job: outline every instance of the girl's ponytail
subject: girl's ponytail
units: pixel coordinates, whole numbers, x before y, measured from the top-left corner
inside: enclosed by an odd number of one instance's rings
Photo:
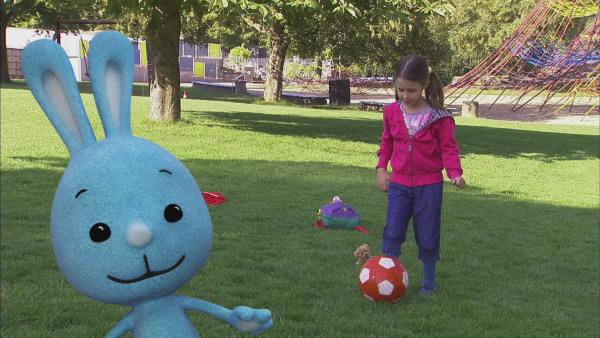
[[[444,109],[444,98],[443,83],[435,72],[431,71],[429,74],[429,83],[425,90],[426,99],[430,106],[436,109]]]
[[[402,58],[397,65],[394,80],[394,85],[398,79],[402,79],[419,82],[423,86],[427,86],[425,89],[425,98],[430,106],[435,109],[444,109],[444,99],[443,84],[437,74],[431,71],[425,58],[418,55],[409,55]],[[395,95],[397,102],[399,99],[397,89],[395,91]]]

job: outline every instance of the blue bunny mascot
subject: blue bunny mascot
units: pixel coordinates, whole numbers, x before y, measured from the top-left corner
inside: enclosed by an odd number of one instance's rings
[[[132,306],[133,310],[108,332],[107,337],[118,337],[131,330],[134,337],[199,337],[198,333],[186,315],[185,310],[195,310],[207,313],[225,321],[238,330],[257,335],[273,326],[271,311],[264,309],[257,309],[241,306],[231,310],[205,301],[174,294],[203,267],[208,257],[212,243],[212,222],[200,189],[186,167],[165,149],[151,142],[133,136],[131,131],[130,110],[133,76],[133,48],[128,38],[117,32],[108,31],[97,34],[91,42],[89,54],[89,77],[106,138],[98,142],[83,107],[71,65],[63,49],[51,40],[38,40],[28,45],[22,56],[22,68],[32,93],[67,147],[71,158],[54,196],[51,215],[51,238],[58,265],[69,283],[88,297],[102,302]]]

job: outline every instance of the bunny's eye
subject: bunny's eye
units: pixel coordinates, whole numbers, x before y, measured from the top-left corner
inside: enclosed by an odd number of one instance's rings
[[[183,214],[181,209],[178,205],[174,204],[170,204],[165,208],[164,213],[164,217],[168,222],[173,223],[178,221],[182,218]]]
[[[93,242],[103,242],[107,240],[108,240],[111,235],[111,231],[109,226],[103,223],[96,223],[90,228],[90,232],[89,233],[90,237]]]

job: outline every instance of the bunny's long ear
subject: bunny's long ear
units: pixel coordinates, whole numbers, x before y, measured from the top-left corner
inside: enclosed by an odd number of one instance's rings
[[[71,65],[66,54],[62,48],[53,41],[46,39],[31,42],[25,49],[22,54],[21,60],[23,72],[29,86],[34,96],[67,147],[71,155],[80,149],[96,141],[92,128],[84,109]]]
[[[94,96],[106,136],[131,135],[130,109],[134,66],[133,46],[127,37],[120,33],[112,31],[107,31],[95,35],[90,44],[89,59],[89,75]]]

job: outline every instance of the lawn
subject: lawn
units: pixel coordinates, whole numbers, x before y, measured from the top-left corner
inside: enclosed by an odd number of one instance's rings
[[[272,310],[275,326],[264,337],[424,337],[439,336],[480,337],[547,336],[596,337],[600,334],[599,132],[598,128],[505,122],[457,118],[457,137],[461,146],[468,189],[458,191],[446,183],[443,214],[442,257],[438,271],[439,291],[430,299],[417,296],[422,274],[411,229],[402,257],[412,280],[407,296],[395,304],[376,304],[362,298],[357,289],[358,271],[351,253],[365,242],[377,253],[385,219],[386,195],[375,188],[375,154],[381,129],[381,114],[350,109],[313,109],[284,105],[256,104],[252,98],[240,99],[225,96],[217,100],[182,100],[183,122],[174,125],[148,122],[149,97],[135,96],[132,101],[132,132],[168,148],[190,169],[203,191],[218,191],[230,198],[228,203],[210,208],[214,226],[214,247],[205,268],[178,292],[232,308],[240,304]],[[17,85],[1,89],[1,336],[6,337],[101,337],[130,310],[126,307],[95,302],[78,293],[63,279],[52,254],[48,220],[54,191],[69,158],[65,147],[25,87]],[[335,195],[339,195],[361,212],[369,235],[351,231],[323,231],[312,227],[318,207]],[[203,337],[243,337],[226,324],[206,315],[190,312],[190,317]],[[83,100],[99,138],[102,133],[92,95],[84,93]]]

